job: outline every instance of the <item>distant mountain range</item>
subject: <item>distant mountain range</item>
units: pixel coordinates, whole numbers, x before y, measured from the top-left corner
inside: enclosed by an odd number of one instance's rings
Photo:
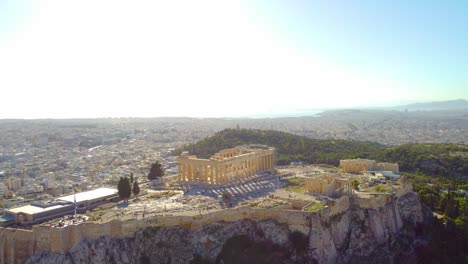
[[[456,99],[458,100],[439,101],[431,102],[417,103],[405,105],[397,106],[390,109],[394,110],[425,110],[429,111],[434,110],[451,110],[468,109],[468,101],[463,99]]]
[[[283,110],[277,111],[272,111],[267,113],[255,114],[243,116],[233,117],[234,118],[278,118],[297,117],[316,116],[328,112],[359,110],[394,110],[403,111],[407,110],[412,111],[425,111],[448,110],[468,110],[468,100],[460,99],[455,100],[440,101],[416,103],[394,106],[360,106],[341,108],[340,107],[334,108],[311,108]]]

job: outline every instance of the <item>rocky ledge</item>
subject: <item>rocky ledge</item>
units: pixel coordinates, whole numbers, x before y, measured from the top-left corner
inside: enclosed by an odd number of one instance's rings
[[[226,263],[392,263],[410,263],[415,261],[413,245],[417,239],[415,230],[424,221],[424,211],[417,195],[412,191],[378,208],[363,208],[351,202],[347,210],[336,214],[312,215],[307,221],[309,225],[299,229],[274,220],[262,220],[246,219],[230,222],[215,222],[196,229],[190,229],[182,227],[150,227],[137,231],[133,237],[115,238],[106,236],[95,239],[85,239],[81,241],[64,254],[44,253],[32,256],[26,263]]]

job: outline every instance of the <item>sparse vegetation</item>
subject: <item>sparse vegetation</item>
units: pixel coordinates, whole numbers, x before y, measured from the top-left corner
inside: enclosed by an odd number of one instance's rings
[[[356,190],[359,188],[360,182],[359,181],[355,179],[352,183],[353,188]]]
[[[305,191],[304,178],[296,177],[292,178],[286,179],[285,180],[288,184],[289,185],[284,188],[286,191],[290,191],[298,193],[304,193]]]
[[[373,188],[375,192],[390,192],[392,189],[392,187],[388,185],[382,184],[380,184],[373,187]]]
[[[323,204],[320,202],[315,202],[311,204],[305,208],[304,207],[304,211],[311,212],[316,212],[321,210],[325,208]]]
[[[164,191],[160,192],[157,192],[153,194],[147,196],[148,198],[153,199],[158,199],[166,197],[170,197],[176,195],[177,193],[173,191]]]
[[[288,204],[287,202],[282,200],[278,199],[267,198],[260,201],[252,202],[248,205],[250,205],[250,207],[257,208],[267,209]]]
[[[193,215],[194,220],[195,219],[199,219],[203,218],[203,214],[200,213],[200,214]]]

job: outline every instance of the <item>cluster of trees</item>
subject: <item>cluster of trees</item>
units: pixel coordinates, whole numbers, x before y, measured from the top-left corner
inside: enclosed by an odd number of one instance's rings
[[[118,184],[118,190],[119,198],[123,200],[127,203],[129,203],[128,202],[129,197],[130,199],[132,192],[134,196],[137,196],[140,192],[140,188],[137,181],[134,181],[133,174],[132,172],[130,175],[130,179],[127,177],[121,177]]]
[[[408,144],[395,147],[389,147],[376,143],[337,139],[314,139],[273,130],[227,129],[219,132],[194,144],[186,145],[176,150],[176,154],[187,151],[202,158],[207,158],[220,150],[246,144],[263,144],[275,147],[277,151],[279,165],[286,165],[293,161],[302,161],[308,163],[338,165],[340,159],[368,158],[380,161],[395,162],[399,163],[402,171],[413,172],[419,172],[429,175],[452,176],[468,175],[468,146],[451,144]]]
[[[133,173],[131,173],[130,178],[126,177],[121,177],[117,186],[119,197],[127,203],[133,192],[133,196],[137,196],[140,192],[140,188],[137,181],[135,180],[134,179]],[[153,163],[148,174],[148,179],[150,180],[154,180],[163,176],[164,174],[164,170],[161,164],[157,161]]]
[[[468,258],[468,253],[465,248],[468,248],[468,195],[464,192],[468,191],[468,184],[458,179],[436,176],[428,176],[421,173],[415,174],[407,174],[405,175],[413,185],[413,189],[418,193],[421,200],[425,205],[438,214],[429,225],[425,227],[422,233],[431,238],[428,245],[424,247],[418,248],[417,252],[420,263],[464,263]]]
[[[405,175],[413,185],[413,189],[417,192],[422,202],[429,207],[432,211],[437,213],[442,216],[447,221],[451,221],[461,230],[468,235],[468,183],[457,179],[433,176],[432,177],[419,173],[417,174],[407,174]]]
[[[416,144],[407,144],[391,148],[387,148],[376,154],[376,157],[382,160],[400,163],[400,170],[404,171],[418,173],[422,173],[428,175],[433,175],[457,177],[468,175],[468,146],[462,145],[435,143],[418,143]]]
[[[418,263],[467,263],[468,257],[468,235],[460,230],[454,222],[450,220],[440,219],[434,217],[432,223],[421,228],[420,233],[430,238],[428,245],[421,246],[416,248],[416,252],[418,260]]]

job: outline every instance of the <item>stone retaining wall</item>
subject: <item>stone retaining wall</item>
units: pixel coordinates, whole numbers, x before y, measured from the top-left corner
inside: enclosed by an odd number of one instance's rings
[[[198,229],[213,222],[224,221],[236,221],[244,219],[272,219],[288,225],[290,229],[308,233],[310,224],[322,221],[347,211],[352,204],[365,208],[375,209],[385,205],[392,200],[384,196],[373,199],[350,198],[346,196],[336,202],[333,207],[317,212],[310,212],[275,209],[258,209],[247,207],[223,210],[196,216],[173,216],[169,215],[149,217],[145,219],[115,220],[104,223],[97,223],[91,222],[59,228],[54,228],[47,226],[35,226],[30,230],[11,228],[0,228],[0,264],[7,263],[24,263],[30,256],[44,252],[64,253],[81,240],[96,238],[103,236],[122,237],[131,237],[138,230],[148,227],[166,227],[179,226],[191,229]],[[398,198],[405,192],[400,192]]]

